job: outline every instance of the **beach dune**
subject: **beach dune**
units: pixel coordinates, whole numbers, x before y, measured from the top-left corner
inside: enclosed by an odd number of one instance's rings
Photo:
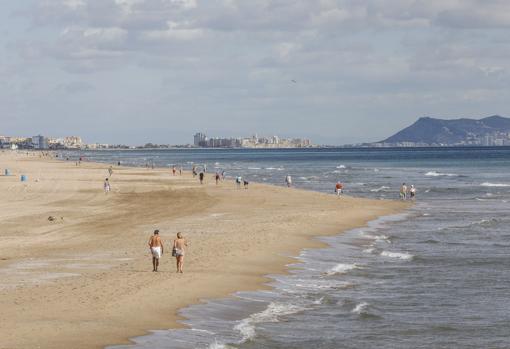
[[[0,176],[0,349],[25,348],[77,349],[102,348],[106,345],[128,343],[128,338],[143,334],[152,329],[165,329],[180,326],[178,312],[179,308],[210,298],[226,296],[236,291],[262,289],[267,280],[263,275],[286,272],[286,266],[302,248],[322,246],[312,237],[335,234],[363,225],[379,216],[396,213],[406,208],[408,204],[400,202],[343,197],[302,190],[251,183],[249,190],[237,189],[233,181],[226,181],[217,186],[209,173],[206,178],[206,185],[201,185],[188,173],[173,177],[170,170],[121,167],[116,167],[110,180],[112,191],[105,195],[101,184],[108,175],[108,165],[84,162],[78,167],[75,163],[44,158],[37,153],[0,152],[0,169],[9,168],[13,176]],[[190,242],[183,275],[175,273],[175,259],[171,257],[171,244],[179,230]],[[147,242],[154,229],[158,229],[166,248],[158,272],[153,274],[150,253]],[[28,181],[20,182],[20,174],[27,175]]]

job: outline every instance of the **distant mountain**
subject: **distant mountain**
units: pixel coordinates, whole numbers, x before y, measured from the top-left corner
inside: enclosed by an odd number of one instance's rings
[[[419,118],[415,123],[381,142],[394,144],[401,143],[418,143],[432,145],[436,144],[439,145],[506,145],[506,141],[510,142],[508,135],[510,131],[510,119],[496,115],[477,120],[465,118],[451,120],[447,120],[428,117]]]

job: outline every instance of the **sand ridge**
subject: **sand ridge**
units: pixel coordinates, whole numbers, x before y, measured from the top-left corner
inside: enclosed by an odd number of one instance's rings
[[[37,153],[0,152],[0,169],[9,168],[14,175],[9,177],[0,176],[0,310],[0,348],[102,348],[107,345],[127,343],[129,337],[143,334],[152,329],[164,329],[179,326],[178,309],[205,299],[226,296],[236,291],[261,289],[267,280],[263,275],[286,272],[285,265],[304,247],[322,246],[313,236],[333,234],[362,225],[378,216],[395,213],[409,206],[401,202],[359,199],[253,183],[248,190],[237,189],[232,180],[216,186],[211,174],[206,174],[206,185],[201,185],[188,173],[173,177],[169,169],[145,169],[114,166],[114,173],[111,179],[112,192],[105,196],[102,186],[109,165],[83,162],[79,167],[75,163],[43,158]],[[177,231],[181,231],[191,241],[184,274],[175,274],[175,260],[170,255],[170,245]],[[153,274],[147,241],[154,228],[159,228],[167,250],[161,261],[160,272]],[[28,182],[19,182],[21,173],[28,175]],[[50,215],[57,218],[54,222],[47,221]]]

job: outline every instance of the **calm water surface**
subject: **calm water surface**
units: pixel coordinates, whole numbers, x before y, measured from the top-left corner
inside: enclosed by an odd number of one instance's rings
[[[402,215],[381,218],[367,227],[324,239],[330,246],[322,250],[306,249],[300,254],[296,269],[286,276],[273,276],[272,291],[239,292],[234,299],[221,299],[183,309],[182,313],[191,329],[162,331],[134,339],[135,345],[110,347],[116,349],[153,348],[315,348],[510,348],[510,235],[508,211],[510,207],[510,148],[448,149],[324,149],[296,150],[165,150],[143,151],[100,151],[79,153],[92,160],[143,166],[148,162],[159,166],[183,165],[187,170],[194,164],[207,166],[208,172],[223,171],[230,177],[241,175],[248,180],[283,185],[284,175],[291,174],[297,187],[332,193],[336,180],[344,181],[347,195],[376,198],[397,198],[399,185],[404,181],[417,187],[418,204]],[[69,152],[70,157],[77,157],[78,153]]]

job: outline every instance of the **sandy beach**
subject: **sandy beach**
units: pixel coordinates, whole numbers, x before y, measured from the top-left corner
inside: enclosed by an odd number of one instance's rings
[[[25,348],[102,348],[106,345],[128,343],[128,338],[156,329],[166,329],[179,326],[178,309],[210,298],[226,296],[236,291],[262,289],[267,280],[264,275],[284,272],[294,256],[303,248],[322,246],[314,237],[335,234],[363,225],[379,216],[397,213],[408,207],[407,203],[336,196],[303,190],[252,183],[248,190],[237,189],[232,179],[215,186],[212,174],[207,174],[204,186],[188,173],[174,177],[169,169],[130,168],[114,166],[110,194],[103,193],[103,181],[108,175],[108,165],[83,162],[79,167],[74,163],[39,157],[37,153],[28,155],[11,152],[0,152],[0,278],[0,349]],[[184,274],[175,274],[175,259],[170,256],[171,243],[179,230],[190,242]],[[147,240],[157,227],[167,248],[161,260],[160,272],[153,273]],[[9,168],[13,176],[3,176],[4,168]],[[20,182],[20,174],[28,176],[28,181]]]

